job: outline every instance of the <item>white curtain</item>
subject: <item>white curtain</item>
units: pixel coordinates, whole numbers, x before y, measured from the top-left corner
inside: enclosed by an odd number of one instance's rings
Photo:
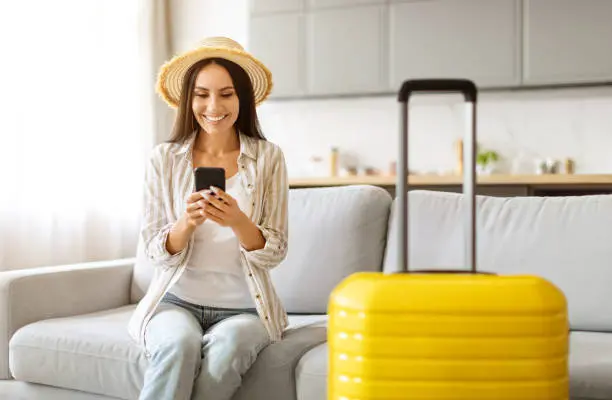
[[[154,75],[167,49],[159,40],[166,35],[165,1],[149,0],[19,0],[0,3],[0,270],[127,257],[135,255],[140,219],[142,183],[146,158],[161,129],[167,129],[167,115],[155,112],[160,105],[153,92]]]

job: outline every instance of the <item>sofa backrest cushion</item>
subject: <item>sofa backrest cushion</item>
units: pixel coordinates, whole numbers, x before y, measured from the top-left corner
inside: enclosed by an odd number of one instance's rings
[[[477,196],[477,269],[502,274],[535,274],[550,281],[563,291],[567,299],[571,328],[579,330],[612,330],[612,195],[596,195],[569,197],[525,197],[505,198]],[[462,194],[428,191],[411,191],[409,198],[409,263],[412,268],[463,268],[463,198]],[[397,200],[395,200],[391,212],[388,242],[384,263],[384,271],[389,272],[398,270],[397,261]]]
[[[371,186],[347,186],[341,187],[298,189],[291,190],[289,205],[289,240],[287,257],[279,266],[270,272],[276,289],[288,312],[299,313],[326,313],[329,295],[335,286],[352,273],[363,271],[381,271],[386,241],[386,233],[392,198],[386,190]]]

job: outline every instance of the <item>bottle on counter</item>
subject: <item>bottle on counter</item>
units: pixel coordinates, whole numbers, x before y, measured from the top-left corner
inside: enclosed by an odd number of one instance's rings
[[[463,174],[463,139],[458,139],[455,145],[456,155],[456,174],[461,175]]]
[[[339,176],[338,175],[339,159],[338,161],[339,156],[337,147],[333,147],[331,148],[330,161],[330,176],[335,177]]]
[[[389,176],[395,176],[397,172],[397,162],[395,161],[391,161],[389,165],[389,170],[388,172]]]

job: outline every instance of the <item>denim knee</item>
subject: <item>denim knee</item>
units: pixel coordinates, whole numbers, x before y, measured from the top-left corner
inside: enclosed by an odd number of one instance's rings
[[[199,336],[179,333],[174,337],[163,341],[152,346],[150,353],[151,353],[151,361],[156,362],[166,361],[179,362],[199,361],[201,357],[202,340]]]

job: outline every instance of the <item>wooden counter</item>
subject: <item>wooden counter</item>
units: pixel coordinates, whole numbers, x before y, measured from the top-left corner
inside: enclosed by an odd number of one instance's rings
[[[476,192],[483,195],[508,196],[569,196],[595,194],[612,194],[612,174],[571,174],[521,175],[495,174],[477,176],[477,185]],[[350,185],[372,185],[386,188],[393,196],[395,192],[396,176],[350,176],[346,177],[290,178],[290,187],[295,188],[322,187]],[[410,189],[422,189],[457,192],[461,191],[462,177],[457,175],[414,175],[409,177]]]
[[[612,185],[612,174],[571,174],[519,175],[494,174],[477,176],[477,183],[480,185],[539,185]],[[351,176],[347,177],[328,177],[296,178],[290,179],[290,185],[297,187],[314,187],[368,184],[378,186],[394,186],[396,182],[396,176]],[[462,181],[462,177],[458,175],[414,175],[409,177],[409,181],[411,185],[421,186],[452,185],[460,185]]]

